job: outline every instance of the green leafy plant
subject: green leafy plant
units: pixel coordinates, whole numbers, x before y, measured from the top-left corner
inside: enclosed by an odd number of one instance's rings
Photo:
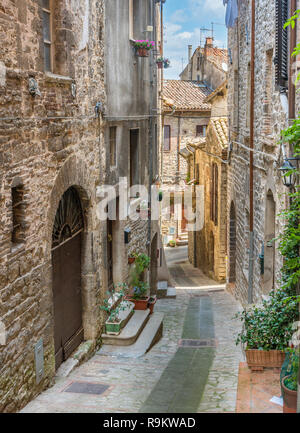
[[[236,318],[240,318],[243,324],[243,330],[237,335],[236,344],[242,343],[246,349],[271,350],[285,350],[288,346],[293,334],[293,323],[298,320],[298,304],[299,298],[296,296],[288,296],[286,290],[280,289],[276,291],[271,291],[268,299],[262,301],[261,306],[254,306],[247,310],[237,313]]]
[[[175,247],[176,245],[176,241],[174,240],[170,240],[169,243],[170,248],[171,247]]]
[[[290,365],[289,365],[287,370],[288,376],[284,381],[284,385],[289,389],[295,391],[297,391],[298,383],[299,360],[299,349],[294,348],[288,350],[291,352]]]
[[[143,274],[145,270],[149,267],[150,263],[150,257],[143,253],[139,254],[137,253],[133,253],[133,257],[135,257],[135,261],[133,269],[131,272],[130,285],[133,290],[133,299],[140,299],[146,296],[149,286],[146,282],[143,281]]]
[[[106,294],[110,297],[105,299],[103,305],[99,308],[108,314],[108,321],[114,323],[119,322],[119,313],[127,309],[129,305],[128,302],[121,303],[121,302],[117,303],[120,299],[124,297],[128,292],[128,287],[126,283],[121,283],[114,287],[112,291],[107,291]],[[115,305],[117,306],[112,307],[111,299],[115,299]],[[116,291],[116,287],[118,287],[119,291]]]

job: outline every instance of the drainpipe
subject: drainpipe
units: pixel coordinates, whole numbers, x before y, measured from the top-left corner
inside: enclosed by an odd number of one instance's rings
[[[178,185],[180,184],[180,153],[179,155],[180,149],[180,145],[181,127],[181,117],[179,112],[178,118],[178,122],[177,141],[177,171],[175,180],[175,184]],[[179,234],[179,222],[177,218],[176,227],[176,239],[178,238]]]
[[[249,196],[250,206],[250,222],[249,227],[250,237],[249,260],[249,270],[248,293],[248,303],[253,304],[253,281],[254,249],[254,214],[253,191],[253,181],[254,175],[253,171],[254,167],[254,152],[250,150],[250,172],[249,181],[250,183],[249,188],[250,192]],[[254,149],[254,114],[255,78],[255,0],[252,0],[251,23],[251,74],[250,97],[250,149]]]

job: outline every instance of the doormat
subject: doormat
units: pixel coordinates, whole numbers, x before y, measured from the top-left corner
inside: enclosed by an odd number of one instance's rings
[[[216,340],[214,339],[201,340],[191,339],[180,339],[178,343],[179,347],[188,348],[193,348],[212,347],[216,347]]]
[[[89,394],[100,395],[102,394],[109,389],[109,387],[111,386],[102,384],[86,382],[72,382],[65,390],[64,388],[64,392],[76,393]]]

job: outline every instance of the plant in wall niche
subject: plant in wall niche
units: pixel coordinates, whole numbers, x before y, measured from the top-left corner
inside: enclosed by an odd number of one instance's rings
[[[121,302],[128,292],[128,287],[126,283],[123,283],[116,286],[120,289],[116,292],[115,287],[110,293],[108,290],[107,295],[111,297],[104,300],[104,302],[100,309],[108,314],[108,318],[105,323],[105,329],[107,334],[117,335],[120,333],[122,325],[122,321],[119,316],[120,312],[125,310],[129,308],[129,302]]]
[[[170,247],[175,247],[176,245],[176,241],[174,240],[170,240],[168,244]]]
[[[135,257],[135,262],[132,270],[130,276],[130,286],[132,291],[132,295],[127,297],[126,299],[131,300],[135,305],[135,310],[143,310],[147,309],[149,298],[147,295],[149,289],[149,285],[144,280],[144,271],[149,267],[150,263],[150,258],[148,255],[144,254],[133,253],[132,257]]]
[[[137,55],[140,57],[148,57],[150,53],[151,50],[155,48],[155,43],[154,41],[144,40],[137,40],[134,42],[134,46],[136,50]]]

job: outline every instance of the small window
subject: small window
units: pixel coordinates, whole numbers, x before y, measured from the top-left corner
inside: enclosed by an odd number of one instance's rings
[[[43,8],[42,15],[43,13],[43,30],[44,50],[44,67],[45,71],[52,71],[52,21],[51,4],[51,0],[43,0],[42,4]]]
[[[12,224],[13,224],[11,240],[13,244],[20,244],[25,241],[24,226],[24,193],[23,189],[21,185],[11,188],[12,208]]]
[[[170,125],[165,125],[164,128],[164,151],[170,151],[171,149],[171,129]]]
[[[197,59],[197,69],[199,72],[200,68],[200,56],[198,56]]]
[[[139,166],[139,131],[140,130],[136,129],[130,131],[130,186],[140,185]]]
[[[117,135],[117,127],[114,126],[109,128],[109,139],[110,157],[110,165],[111,167],[115,167],[116,165],[116,151],[117,143],[116,139]]]
[[[205,137],[206,133],[206,126],[204,125],[197,125],[196,128],[196,136],[200,136]]]

